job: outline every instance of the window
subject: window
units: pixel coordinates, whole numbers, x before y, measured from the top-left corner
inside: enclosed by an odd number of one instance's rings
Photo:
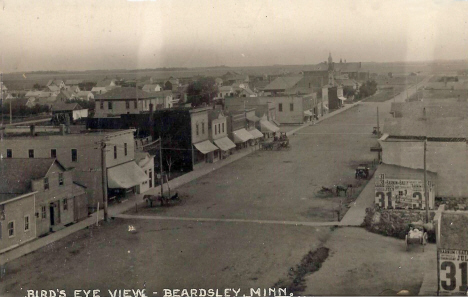
[[[9,237],[14,237],[15,233],[15,229],[14,231],[15,225],[14,227],[15,223],[14,221],[10,221],[8,224],[8,233]]]
[[[206,123],[202,122],[202,134],[206,133],[205,132],[205,124]]]
[[[68,199],[63,199],[63,208],[64,212],[66,210],[68,210]]]
[[[282,112],[283,111],[282,104],[283,103],[279,103],[278,108],[279,112]]]
[[[117,159],[117,146],[114,146],[114,159]]]
[[[126,109],[129,109],[130,107],[130,102],[128,101],[124,102],[126,103]]]
[[[290,111],[293,111],[294,109],[294,104],[292,103],[290,103]]]
[[[104,103],[101,99],[100,104],[100,109],[104,109]]]
[[[12,158],[12,149],[7,149],[7,158]]]
[[[42,206],[41,209],[41,218],[44,219],[46,218],[46,206]]]
[[[222,123],[222,131],[224,134],[224,123]]]
[[[138,107],[138,101],[135,100],[134,103],[134,108],[137,109]]]
[[[215,130],[214,128],[215,132],[214,130],[216,136],[217,132],[217,125],[214,125]]]
[[[34,150],[33,149],[29,149],[29,158],[34,158]]]
[[[127,147],[127,143],[124,143],[124,155],[127,156],[128,152]]]
[[[57,154],[56,153],[56,149],[51,149],[51,158],[56,158]]]
[[[24,230],[25,232],[30,230],[30,219],[29,215],[27,216],[25,216],[24,219]]]
[[[198,137],[199,133],[199,126],[197,122],[196,127],[196,134]]]
[[[72,162],[77,162],[77,149],[71,149],[71,152]]]
[[[59,173],[58,176],[59,180],[59,184],[60,186],[64,185],[64,178],[63,173]]]
[[[45,177],[43,181],[44,185],[44,190],[48,190],[49,188],[49,181],[48,177]]]
[[[112,101],[109,101],[108,104],[108,108],[110,111],[113,107],[112,106]]]

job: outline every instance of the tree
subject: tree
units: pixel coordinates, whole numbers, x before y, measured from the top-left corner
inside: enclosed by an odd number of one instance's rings
[[[167,158],[166,156],[166,162],[168,166],[168,176],[170,179],[171,172],[171,168],[174,162],[173,161],[171,156],[170,154]]]
[[[360,86],[359,90],[358,99],[362,99],[373,95],[376,93],[377,89],[377,83],[373,80],[368,80],[367,82]]]
[[[218,88],[217,87],[214,79],[210,77],[206,77],[197,80],[189,84],[187,91],[187,103],[191,103],[192,107],[200,106],[204,103],[208,105],[212,103],[213,99],[217,96],[218,92]]]

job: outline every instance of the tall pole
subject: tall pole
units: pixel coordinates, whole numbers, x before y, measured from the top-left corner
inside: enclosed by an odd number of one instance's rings
[[[380,132],[379,117],[379,109],[377,106],[377,135],[379,139],[380,137]]]
[[[12,124],[12,98],[10,98],[9,106],[10,112],[10,124]]]
[[[0,73],[0,92],[1,108],[1,124],[3,127],[3,102],[4,104],[3,99],[3,73]]]
[[[426,223],[430,222],[429,221],[429,199],[427,189],[427,178],[426,159],[427,141],[427,136],[426,139],[424,141],[424,191],[426,215]]]
[[[104,221],[108,221],[108,207],[107,182],[107,178],[106,157],[106,143],[103,141],[101,144],[101,157],[102,165],[101,163],[102,169],[102,188],[103,194],[104,214]],[[97,209],[98,214],[99,213],[99,209]]]
[[[163,172],[162,165],[163,167],[162,158],[162,140],[160,135],[159,137],[160,147],[159,151],[160,159],[160,183],[161,197],[163,197]]]

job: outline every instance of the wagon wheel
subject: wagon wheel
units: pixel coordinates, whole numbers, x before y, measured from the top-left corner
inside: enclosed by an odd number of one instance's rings
[[[408,236],[407,234],[405,237],[406,251],[409,251],[409,247]]]

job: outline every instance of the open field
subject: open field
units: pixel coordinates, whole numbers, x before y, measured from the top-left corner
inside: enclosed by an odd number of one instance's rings
[[[393,87],[387,88],[378,89],[376,93],[376,94],[367,98],[363,99],[363,101],[368,102],[383,102],[392,99],[394,96],[399,94],[405,91],[407,87],[406,85],[394,85]]]

